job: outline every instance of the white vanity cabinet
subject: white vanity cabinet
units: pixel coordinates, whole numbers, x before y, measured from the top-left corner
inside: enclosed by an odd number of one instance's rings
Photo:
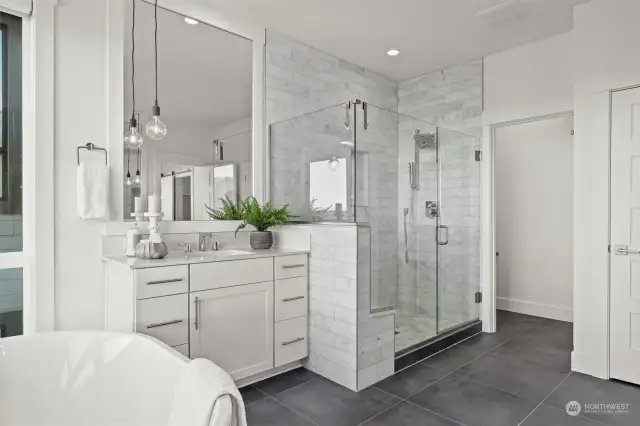
[[[111,331],[136,332],[153,336],[188,357],[210,359],[224,369],[236,380],[252,380],[252,376],[269,373],[271,369],[287,366],[308,356],[308,254],[285,255],[260,256],[235,260],[201,261],[177,265],[162,266],[163,260],[157,261],[158,266],[152,266],[146,261],[106,259],[105,318],[106,329]]]

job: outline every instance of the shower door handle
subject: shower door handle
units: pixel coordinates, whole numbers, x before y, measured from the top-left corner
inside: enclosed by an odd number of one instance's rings
[[[436,228],[436,244],[439,245],[443,246],[448,244],[449,242],[449,230],[448,226],[442,225],[438,225]],[[445,231],[445,234],[446,238],[444,241],[440,241],[439,237],[440,235],[440,231],[441,229]]]

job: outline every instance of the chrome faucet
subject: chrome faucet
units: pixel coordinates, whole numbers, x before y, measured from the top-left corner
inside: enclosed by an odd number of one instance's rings
[[[212,245],[211,246],[213,251],[219,251],[219,245],[220,245],[219,241],[215,240],[217,241],[212,241]]]
[[[183,243],[177,245],[180,247],[184,247],[184,252],[192,252],[191,245],[188,243],[181,244]]]
[[[199,233],[199,251],[207,251],[207,238],[212,239],[212,233]]]

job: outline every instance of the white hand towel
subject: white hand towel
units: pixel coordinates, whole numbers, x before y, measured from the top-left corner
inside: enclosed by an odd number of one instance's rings
[[[101,164],[93,164],[89,163],[79,165],[77,177],[77,200],[78,216],[83,219],[107,219],[109,216],[109,173],[108,166]]]

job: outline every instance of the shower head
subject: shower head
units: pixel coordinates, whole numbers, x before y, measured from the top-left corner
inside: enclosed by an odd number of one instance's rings
[[[437,140],[435,133],[420,133],[420,129],[416,129],[413,136],[417,146],[419,149],[436,148]]]

